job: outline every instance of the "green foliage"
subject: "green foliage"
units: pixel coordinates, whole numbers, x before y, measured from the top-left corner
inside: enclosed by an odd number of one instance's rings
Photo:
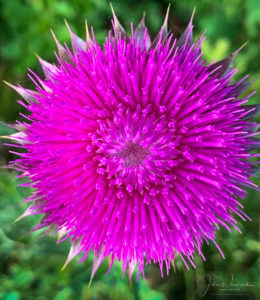
[[[141,279],[130,286],[127,277],[123,279],[120,264],[116,262],[109,275],[105,275],[108,265],[108,260],[103,263],[97,272],[90,289],[88,285],[92,266],[91,254],[83,264],[78,264],[76,258],[65,270],[61,271],[69,249],[69,241],[56,245],[56,236],[39,238],[40,233],[27,234],[38,221],[39,217],[29,217],[16,223],[13,222],[24,210],[26,205],[19,206],[30,190],[16,186],[22,180],[15,177],[16,173],[2,169],[0,178],[0,299],[9,300],[25,299],[30,300],[98,299],[129,300],[200,299],[200,295],[206,288],[210,277],[216,282],[209,289],[203,299],[226,299],[225,296],[212,295],[220,292],[217,283],[231,284],[234,275],[233,283],[241,282],[236,296],[240,299],[257,299],[260,292],[259,270],[260,266],[259,254],[260,250],[259,235],[259,194],[255,191],[250,191],[246,200],[242,201],[246,213],[252,218],[252,222],[238,223],[243,235],[234,230],[231,234],[222,230],[217,233],[217,241],[225,254],[225,261],[213,244],[204,247],[203,251],[207,259],[205,263],[197,254],[196,259],[197,268],[187,272],[178,256],[175,262],[176,273],[172,270],[169,276],[161,279],[158,266],[145,266],[147,281]],[[28,67],[41,74],[35,52],[47,60],[54,60],[55,45],[50,32],[51,27],[60,41],[69,43],[69,34],[64,24],[65,17],[74,31],[84,38],[84,19],[88,17],[88,23],[94,26],[97,41],[102,42],[110,26],[111,13],[108,0],[77,0],[73,1],[57,0],[0,0],[0,121],[11,122],[19,118],[15,92],[2,83],[2,79],[31,88],[32,86],[26,75]],[[112,2],[119,18],[129,33],[131,20],[136,26],[145,10],[147,18],[147,24],[153,36],[161,25],[169,2],[171,3],[171,12],[170,23],[177,37],[183,31],[195,6],[195,37],[206,30],[207,39],[203,47],[204,57],[210,60],[222,58],[249,41],[237,59],[237,66],[240,71],[237,80],[249,73],[252,79],[257,79],[247,93],[260,89],[260,57],[259,53],[260,25],[260,0],[202,0],[198,1],[192,0],[179,1],[173,0],[155,1],[120,0]],[[0,165],[13,158],[0,143]],[[0,135],[5,135],[12,132],[0,122]],[[257,94],[250,101],[254,103],[259,102]],[[246,282],[253,286],[241,286]]]

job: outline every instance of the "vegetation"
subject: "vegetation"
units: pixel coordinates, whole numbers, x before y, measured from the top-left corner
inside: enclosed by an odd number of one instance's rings
[[[28,233],[37,222],[38,217],[29,217],[15,223],[13,222],[26,208],[19,205],[30,190],[16,185],[22,181],[13,170],[2,169],[0,176],[0,299],[9,300],[25,299],[30,300],[100,299],[143,300],[185,299],[190,300],[201,299],[228,299],[232,293],[237,299],[257,299],[260,293],[260,282],[259,271],[260,267],[259,216],[259,193],[250,190],[247,199],[242,200],[246,214],[252,218],[252,222],[238,222],[243,234],[233,230],[229,233],[221,229],[217,234],[217,240],[226,257],[225,261],[213,244],[204,246],[203,251],[207,260],[204,263],[198,255],[196,259],[197,269],[186,270],[180,259],[176,259],[175,268],[171,270],[169,277],[161,278],[158,266],[145,266],[146,280],[140,279],[130,285],[127,276],[123,279],[119,263],[106,275],[108,261],[104,262],[94,278],[92,285],[88,287],[92,265],[91,254],[83,264],[78,264],[76,258],[63,272],[61,269],[66,259],[69,247],[69,241],[56,245],[56,235],[40,238],[40,232]],[[61,41],[69,43],[69,34],[64,23],[65,17],[74,31],[84,38],[84,20],[88,17],[88,23],[94,26],[96,38],[99,42],[103,41],[111,24],[111,12],[108,0],[76,0],[72,1],[46,0],[0,0],[0,43],[2,47],[0,53],[0,120],[8,123],[20,118],[16,101],[18,95],[8,87],[3,84],[3,80],[30,88],[31,83],[26,74],[28,67],[42,75],[35,53],[47,60],[54,61],[55,44],[50,33],[51,27]],[[171,3],[171,11],[170,24],[178,37],[188,22],[193,9],[196,5],[195,21],[195,38],[206,30],[207,39],[203,46],[204,57],[210,60],[214,58],[221,59],[248,41],[248,45],[241,51],[236,64],[240,71],[236,79],[240,79],[248,73],[255,83],[245,92],[260,91],[260,0],[221,0],[217,1],[205,0],[186,0],[182,1],[158,0],[143,1],[131,0],[118,1],[114,0],[113,6],[122,24],[130,31],[130,21],[136,25],[146,10],[147,24],[153,36],[162,24],[168,4]],[[5,165],[12,157],[0,140],[0,164]],[[0,123],[0,135],[9,134],[11,129]],[[259,95],[255,94],[250,100],[250,104],[259,102]],[[223,283],[231,290],[227,291],[223,290]],[[259,184],[260,180],[253,180]]]

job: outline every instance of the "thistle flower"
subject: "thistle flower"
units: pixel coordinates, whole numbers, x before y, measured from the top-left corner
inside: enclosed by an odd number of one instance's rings
[[[128,37],[113,11],[113,33],[109,32],[103,47],[97,43],[92,29],[92,40],[87,27],[86,42],[76,36],[68,26],[72,42],[72,51],[66,46],[62,46],[54,36],[58,49],[58,63],[54,65],[39,58],[45,76],[44,80],[32,72],[30,76],[36,87],[36,91],[28,90],[20,86],[12,86],[26,101],[17,101],[29,111],[29,115],[21,115],[27,120],[13,125],[19,132],[9,137],[17,143],[13,146],[24,149],[23,153],[10,151],[20,156],[11,164],[30,181],[24,185],[34,187],[34,193],[24,201],[32,203],[23,215],[43,214],[41,221],[33,230],[46,228],[45,233],[58,232],[59,242],[70,237],[71,249],[65,265],[78,254],[83,253],[82,262],[90,251],[94,251],[93,275],[105,257],[110,256],[112,266],[115,259],[122,261],[123,272],[128,270],[130,278],[136,266],[144,276],[144,263],[159,263],[162,275],[164,262],[168,274],[171,262],[178,253],[188,269],[187,259],[194,267],[193,257],[196,250],[204,258],[201,249],[203,241],[212,241],[224,256],[215,240],[215,233],[221,224],[229,231],[231,226],[239,230],[234,214],[242,219],[249,218],[243,211],[239,199],[246,196],[245,186],[257,188],[249,179],[255,169],[250,158],[257,155],[248,152],[258,147],[259,143],[255,136],[256,123],[248,120],[259,111],[259,106],[240,106],[248,101],[249,96],[244,99],[238,96],[248,85],[246,77],[237,83],[231,80],[237,70],[232,67],[237,51],[217,63],[203,61],[201,47],[205,38],[203,34],[195,43],[192,39],[192,17],[184,33],[177,39],[167,30],[168,10],[164,23],[155,39],[151,40],[143,18],[135,30],[131,27],[131,33]]]

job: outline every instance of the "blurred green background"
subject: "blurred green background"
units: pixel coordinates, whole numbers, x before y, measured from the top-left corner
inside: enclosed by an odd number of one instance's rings
[[[97,272],[90,289],[88,286],[92,264],[92,255],[82,264],[78,264],[75,258],[63,272],[61,268],[66,259],[69,248],[68,241],[56,246],[56,236],[39,238],[40,232],[28,233],[39,217],[28,217],[14,224],[15,219],[24,211],[25,207],[19,205],[30,190],[16,186],[22,180],[15,178],[16,172],[4,169],[0,173],[0,299],[11,300],[24,299],[28,300],[103,299],[151,300],[182,299],[192,300],[199,299],[259,299],[260,291],[259,192],[249,191],[247,199],[242,201],[246,213],[252,218],[252,222],[238,222],[243,235],[234,230],[231,235],[222,229],[217,234],[217,241],[225,254],[227,259],[222,259],[220,254],[213,244],[202,249],[208,261],[204,262],[197,255],[195,259],[197,268],[187,271],[179,259],[176,259],[175,271],[171,270],[170,275],[161,278],[158,265],[145,267],[146,280],[141,279],[130,286],[127,276],[123,279],[119,262],[106,276],[109,261],[105,261]],[[17,96],[15,92],[3,84],[2,80],[32,88],[32,84],[26,75],[28,67],[42,75],[35,53],[47,60],[54,61],[55,44],[49,29],[53,29],[60,41],[69,43],[69,34],[64,23],[65,17],[74,31],[84,38],[84,20],[88,18],[88,23],[94,26],[96,37],[99,42],[103,42],[110,25],[111,14],[109,2],[104,0],[79,0],[69,1],[47,0],[0,0],[0,120],[8,123],[20,118],[17,111],[21,111],[16,102]],[[122,24],[129,32],[131,20],[136,26],[146,10],[147,24],[153,36],[158,31],[163,21],[168,4],[171,3],[170,24],[176,36],[180,35],[187,23],[194,7],[196,6],[195,22],[195,38],[206,29],[207,39],[203,46],[204,57],[210,60],[214,58],[220,59],[235,50],[247,41],[250,41],[237,58],[236,65],[241,72],[236,76],[238,80],[248,73],[255,82],[248,90],[247,94],[255,90],[260,92],[260,0],[223,0],[143,1],[112,1],[115,10]],[[6,164],[12,157],[0,142],[0,165]],[[0,135],[8,134],[12,131],[0,122]],[[257,94],[250,99],[250,104],[260,102]],[[224,284],[232,290],[226,291],[222,290]]]

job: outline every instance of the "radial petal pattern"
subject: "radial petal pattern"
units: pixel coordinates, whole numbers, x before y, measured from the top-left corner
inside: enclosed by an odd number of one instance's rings
[[[230,226],[238,229],[235,214],[243,219],[247,218],[238,199],[246,196],[245,186],[257,187],[248,179],[256,169],[249,160],[256,155],[248,153],[259,146],[258,139],[253,137],[256,133],[256,123],[249,120],[259,111],[259,106],[243,106],[250,96],[244,99],[238,96],[247,86],[246,77],[239,82],[232,81],[232,77],[238,71],[231,66],[238,51],[221,61],[214,64],[202,60],[201,46],[205,38],[201,36],[197,42],[192,41],[192,18],[183,34],[177,40],[167,29],[168,12],[164,23],[157,37],[152,42],[145,24],[144,16],[136,29],[128,36],[113,11],[113,22],[114,34],[109,33],[104,45],[100,46],[95,40],[93,29],[91,38],[87,28],[86,42],[76,36],[68,26],[72,42],[72,53],[67,46],[62,46],[53,33],[58,49],[58,64],[54,65],[39,58],[45,77],[44,81],[34,73],[30,75],[36,86],[36,91],[12,86],[26,101],[17,101],[29,111],[25,122],[18,122],[13,126],[20,132],[8,137],[16,142],[15,146],[26,150],[21,153],[12,151],[20,156],[12,165],[30,180],[26,185],[34,187],[34,193],[24,201],[32,203],[23,215],[43,214],[43,218],[34,230],[46,227],[46,232],[58,231],[60,241],[71,237],[71,249],[66,264],[74,257],[83,252],[82,262],[91,249],[95,254],[92,276],[105,257],[111,256],[111,267],[115,258],[122,262],[123,270],[128,272],[131,277],[136,265],[141,273],[145,263],[158,262],[162,272],[164,262],[168,273],[171,262],[178,252],[188,269],[187,259],[193,265],[195,250],[204,258],[201,249],[203,241],[215,243],[215,233],[220,225],[230,231]]]

